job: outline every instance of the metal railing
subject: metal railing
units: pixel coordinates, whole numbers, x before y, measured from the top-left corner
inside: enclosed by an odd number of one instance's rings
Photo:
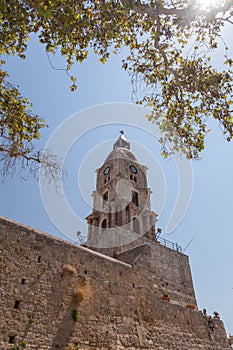
[[[157,242],[161,243],[163,246],[164,244],[164,246],[177,251],[181,253],[182,253],[182,247],[176,243],[173,242],[168,240],[161,237],[157,237]]]

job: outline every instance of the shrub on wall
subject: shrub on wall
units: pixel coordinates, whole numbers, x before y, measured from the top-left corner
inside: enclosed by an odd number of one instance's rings
[[[76,290],[73,295],[73,303],[77,306],[79,306],[82,301],[84,298],[84,296],[81,291],[77,290]]]
[[[72,314],[71,315],[74,322],[77,322],[79,319],[79,314],[78,310],[74,309],[73,311],[72,309]]]
[[[65,271],[69,272],[73,274],[77,274],[77,272],[76,268],[75,268],[69,264],[64,264],[63,269]]]

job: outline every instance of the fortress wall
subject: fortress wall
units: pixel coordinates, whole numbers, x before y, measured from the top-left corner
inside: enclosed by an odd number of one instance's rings
[[[13,345],[24,340],[28,343],[26,349],[49,349],[80,350],[90,349],[137,350],[141,349],[178,350],[220,350],[229,349],[223,323],[219,320],[213,320],[213,331],[208,325],[207,318],[199,311],[186,309],[178,300],[164,301],[160,299],[160,289],[152,284],[157,272],[166,274],[170,277],[163,276],[164,280],[174,281],[174,285],[185,278],[188,286],[191,277],[188,266],[180,266],[188,263],[188,258],[180,253],[169,255],[165,247],[156,246],[157,253],[153,251],[153,247],[143,255],[132,265],[114,259],[75,245],[3,218],[0,221],[0,298],[1,302],[0,315],[0,350],[12,349]],[[177,283],[169,274],[169,266],[178,269],[180,275]],[[158,261],[160,248],[163,263]],[[73,316],[77,317],[76,323]]]
[[[184,305],[188,304],[192,304],[196,306],[196,300],[192,280],[188,257],[178,251],[172,250],[164,246],[157,242],[148,240],[147,242],[117,255],[117,258],[125,262],[133,263],[133,266],[138,268],[140,272],[144,271],[144,276],[148,280],[144,283],[148,284],[149,289],[152,286],[156,287],[161,295],[162,291],[167,290],[174,301]]]

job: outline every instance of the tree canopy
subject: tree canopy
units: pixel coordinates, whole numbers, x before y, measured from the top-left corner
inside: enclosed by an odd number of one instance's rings
[[[17,55],[24,60],[31,33],[37,33],[39,42],[43,44],[48,53],[60,52],[67,62],[66,70],[70,73],[73,63],[86,60],[91,49],[97,56],[101,63],[105,63],[111,54],[126,53],[121,67],[130,74],[135,101],[150,108],[148,119],[158,124],[161,130],[162,153],[165,157],[172,152],[182,150],[188,158],[198,158],[204,147],[205,137],[209,130],[208,118],[216,119],[226,140],[230,141],[233,136],[232,106],[233,102],[232,83],[232,71],[233,59],[229,56],[227,44],[222,35],[222,30],[225,25],[229,26],[233,24],[233,0],[214,0],[211,5],[203,7],[200,0],[132,0],[120,1],[98,0],[86,1],[64,0],[0,0],[0,53],[1,57],[0,82],[0,149],[6,172],[10,165],[17,160],[49,163],[49,159],[34,150],[33,142],[40,137],[40,130],[46,126],[45,120],[32,113],[29,101],[21,95],[19,89],[10,83],[10,78],[4,68],[4,61],[8,55]],[[222,69],[215,69],[212,60],[213,52],[217,50],[220,44],[222,48],[221,53]],[[77,88],[75,75],[70,75],[72,91]],[[169,148],[164,147],[169,141]]]

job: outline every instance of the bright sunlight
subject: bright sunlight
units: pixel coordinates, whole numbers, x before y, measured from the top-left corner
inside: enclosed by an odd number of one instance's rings
[[[200,7],[203,9],[207,9],[207,10],[217,6],[218,4],[219,6],[222,2],[223,1],[215,0],[199,0]]]

